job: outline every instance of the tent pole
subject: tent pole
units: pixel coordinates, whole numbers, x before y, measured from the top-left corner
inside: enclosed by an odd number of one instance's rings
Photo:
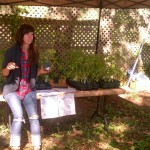
[[[99,10],[99,17],[98,24],[97,35],[96,48],[96,52],[94,53],[98,54],[98,48],[100,36],[99,34],[100,32],[100,26],[101,16],[102,6],[103,0],[100,0],[100,2],[99,7],[100,5]]]
[[[127,83],[127,85],[128,87],[130,83],[135,70],[137,64],[141,54],[145,41],[146,37],[147,38],[150,28],[150,22],[149,24],[146,35],[145,36],[143,39],[142,43],[140,47],[139,53],[137,57],[131,72],[129,79]]]

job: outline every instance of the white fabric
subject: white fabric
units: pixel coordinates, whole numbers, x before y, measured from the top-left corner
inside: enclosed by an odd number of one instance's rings
[[[20,147],[20,138],[22,137],[15,135],[11,135],[10,140],[10,146],[13,147]]]
[[[41,136],[39,135],[31,135],[31,141],[33,146],[36,147],[40,147],[41,143]]]
[[[69,89],[59,89],[59,92],[58,90],[54,92],[54,91],[46,94],[46,90],[43,95],[41,93],[41,115],[42,119],[54,118],[59,117],[70,115],[76,114],[75,107],[75,105],[74,94],[70,92],[72,91]]]

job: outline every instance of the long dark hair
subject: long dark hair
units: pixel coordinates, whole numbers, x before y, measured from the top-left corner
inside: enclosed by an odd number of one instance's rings
[[[29,47],[28,51],[29,57],[28,57],[30,64],[33,64],[38,62],[39,58],[39,53],[37,49],[36,49],[34,45],[35,41],[35,37],[34,32],[35,31],[33,27],[31,25],[27,24],[22,24],[17,31],[16,36],[16,41],[20,46],[23,45],[23,38],[24,34],[31,32],[33,32],[33,40]]]

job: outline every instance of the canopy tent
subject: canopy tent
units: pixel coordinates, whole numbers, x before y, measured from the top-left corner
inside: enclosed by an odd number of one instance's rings
[[[149,8],[150,6],[150,0],[0,0],[0,5],[27,5],[34,6],[38,5],[43,6],[51,6],[68,7],[83,7],[100,8],[119,8],[123,9],[124,8],[128,9],[137,8]]]

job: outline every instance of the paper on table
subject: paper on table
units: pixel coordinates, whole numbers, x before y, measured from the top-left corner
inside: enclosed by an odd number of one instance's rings
[[[76,114],[75,108],[75,104],[74,95],[73,93],[68,93],[65,88],[65,90],[63,89],[58,89],[61,90],[57,92],[54,90],[41,90],[37,92],[41,94],[41,115],[42,119],[53,118],[59,117],[63,116]],[[73,89],[69,90],[67,90],[71,92],[72,90]]]
[[[45,97],[46,96],[42,97],[41,98],[41,115],[42,119],[53,118],[55,118],[59,116],[58,105],[58,101],[57,96],[49,96]]]
[[[59,109],[58,108],[59,112],[59,116],[63,116],[76,114],[75,107],[75,105],[74,94],[69,93],[69,94],[58,95]]]

